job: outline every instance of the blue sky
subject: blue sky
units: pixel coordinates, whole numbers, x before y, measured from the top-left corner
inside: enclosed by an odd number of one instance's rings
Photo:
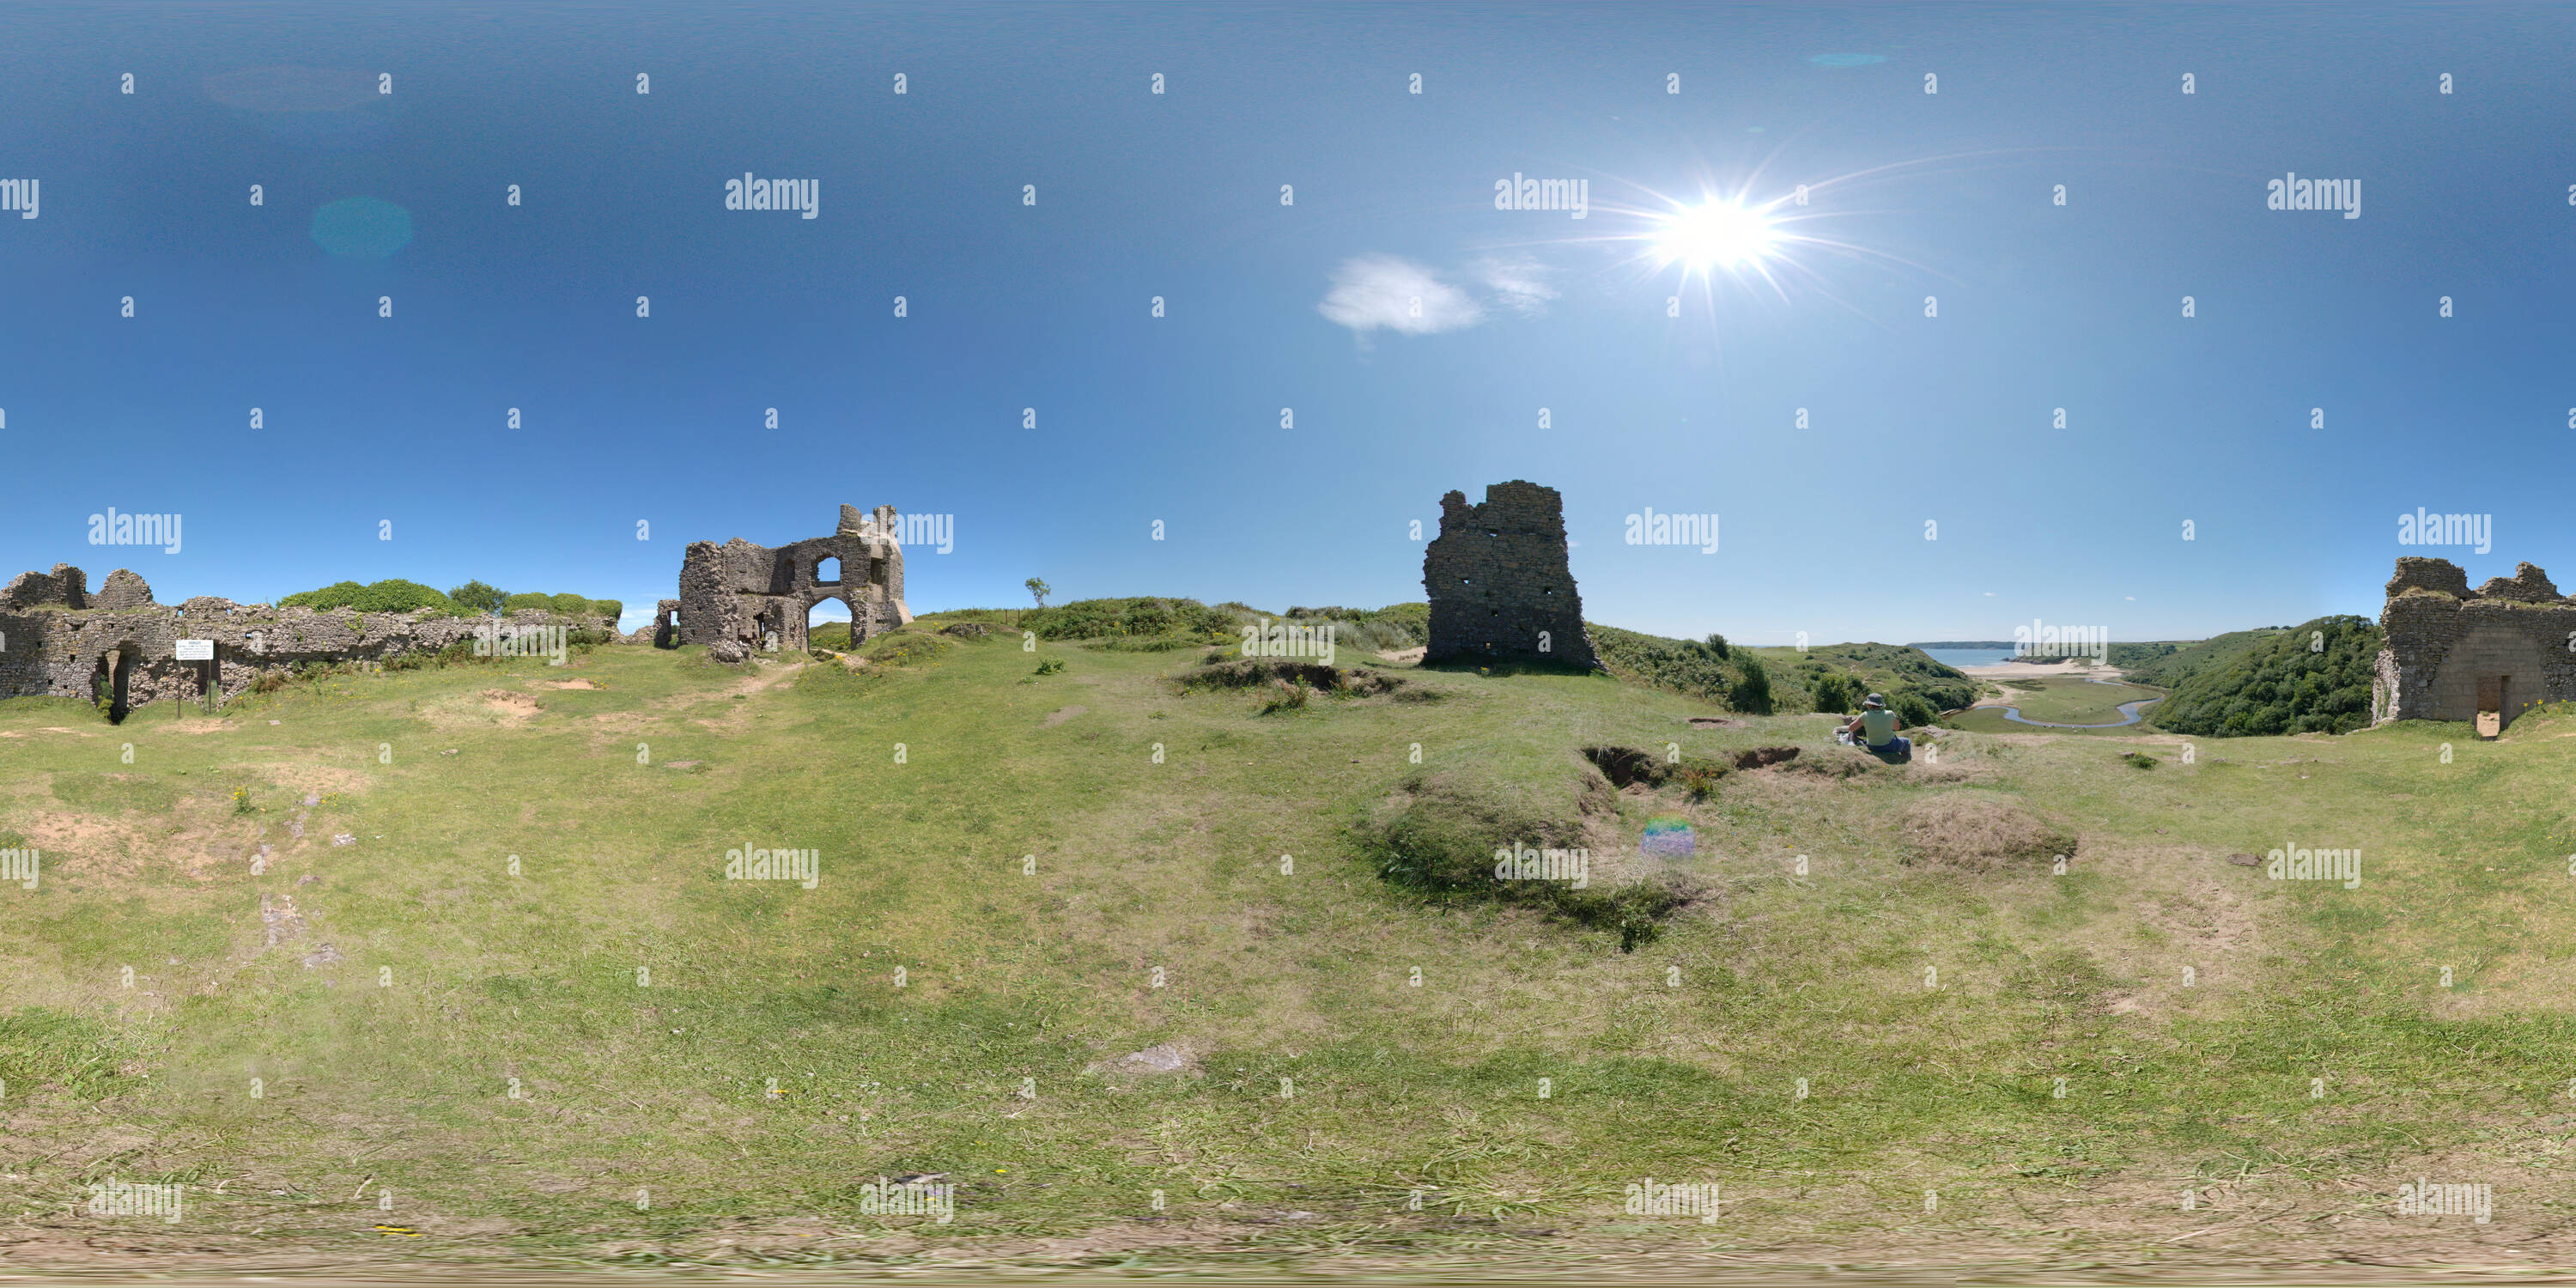
[[[1019,603],[1033,574],[1065,597],[1160,593],[1278,607],[1414,600],[1441,493],[1522,477],[1562,490],[1588,617],[1640,629],[1764,642],[2002,638],[2031,618],[2166,639],[2376,608],[2397,554],[2449,556],[2481,580],[2528,558],[2576,584],[2576,537],[2552,462],[2576,440],[2569,271],[2576,256],[2576,102],[2562,88],[2576,15],[2537,8],[1108,6],[865,6],[10,5],[0,59],[0,176],[41,181],[38,218],[0,214],[0,443],[10,467],[0,537],[9,568],[133,566],[166,602],[203,592],[257,600],[333,581],[394,576],[623,598],[632,619],[673,588],[687,541],[821,536],[843,502],[955,516],[953,552],[907,551],[913,609]],[[1781,203],[1804,182],[1810,203],[1778,206],[1779,244],[1778,288],[1654,261],[1655,213],[1715,198]],[[2395,516],[2418,508],[2493,515],[2490,551],[2399,546]],[[109,509],[184,516],[181,552],[87,545],[89,516]],[[1720,550],[1626,545],[1625,518],[1644,510],[1721,515]],[[2361,215],[2266,209],[2266,181],[2289,174],[2360,181]],[[1514,174],[1586,180],[1588,213],[1495,210],[1493,184]],[[724,209],[725,179],[815,179],[818,216]]]

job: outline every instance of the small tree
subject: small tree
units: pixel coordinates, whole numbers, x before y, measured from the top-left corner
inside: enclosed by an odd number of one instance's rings
[[[1729,643],[1721,633],[1710,633],[1703,642],[1704,650],[1718,658],[1723,659],[1729,656],[1730,650]]]
[[[1812,686],[1812,698],[1814,710],[1821,713],[1847,714],[1854,704],[1853,690],[1846,677],[1838,672],[1827,671],[1816,678]]]
[[[499,612],[508,598],[503,591],[477,580],[470,581],[448,591],[448,597],[458,608],[475,613],[490,614]]]
[[[1743,673],[1730,692],[1729,703],[1736,710],[1753,714],[1771,714],[1773,710],[1773,699],[1767,670],[1757,656],[1747,652],[1739,659]]]
[[[1892,704],[1907,727],[1920,727],[1932,725],[1939,715],[1927,698],[1918,694],[1909,691],[1896,693]]]
[[[1039,608],[1045,608],[1045,597],[1052,592],[1051,588],[1043,579],[1033,577],[1026,580],[1025,586],[1032,594]]]

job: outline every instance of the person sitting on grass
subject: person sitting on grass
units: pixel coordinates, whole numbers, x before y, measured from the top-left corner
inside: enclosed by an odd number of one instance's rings
[[[1887,708],[1883,695],[1871,693],[1864,700],[1862,711],[1844,726],[1844,731],[1851,736],[1855,744],[1884,759],[1900,763],[1911,761],[1911,744],[1909,739],[1897,735],[1899,720],[1897,715]]]

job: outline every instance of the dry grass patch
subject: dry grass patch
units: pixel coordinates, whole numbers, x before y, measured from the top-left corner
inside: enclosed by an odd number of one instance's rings
[[[1965,790],[1940,794],[1908,808],[1899,826],[1903,839],[1926,866],[1965,872],[1990,872],[2017,865],[2046,864],[2056,856],[2075,857],[2078,839],[2073,832],[2047,821],[2011,797],[1981,791]]]

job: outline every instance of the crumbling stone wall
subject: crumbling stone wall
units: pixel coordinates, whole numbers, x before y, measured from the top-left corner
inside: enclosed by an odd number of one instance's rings
[[[1589,669],[1599,665],[1583,622],[1579,597],[1569,568],[1560,494],[1555,489],[1517,480],[1489,485],[1483,504],[1469,505],[1461,491],[1444,495],[1439,535],[1425,548],[1424,583],[1429,603],[1429,636],[1424,660],[1509,659],[1549,662]]]
[[[86,608],[85,575],[80,569],[58,562],[51,575],[29,571],[14,577],[0,593],[0,610],[27,608],[46,605],[75,609]]]
[[[844,503],[836,534],[770,549],[735,537],[722,545],[701,541],[686,547],[677,601],[664,601],[656,620],[658,641],[667,637],[677,644],[703,644],[716,660],[735,662],[765,648],[802,652],[808,645],[807,618],[814,604],[836,598],[849,610],[854,643],[913,620],[904,603],[903,560],[894,506],[881,506],[868,516]],[[821,570],[825,560],[838,561],[828,581]]]
[[[2386,642],[2376,661],[2373,700],[2374,723],[2405,719],[2469,721],[2478,715],[2480,680],[2499,682],[2503,724],[2538,703],[2576,700],[2576,599],[2561,596],[2543,570],[2525,561],[2511,578],[2494,578],[2470,591],[2465,572],[2445,559],[2399,557],[2380,619]]]
[[[96,596],[85,595],[82,570],[58,564],[53,574],[20,574],[0,595],[0,697],[51,696],[90,700],[122,678],[125,708],[200,695],[202,664],[175,660],[178,639],[215,641],[214,684],[223,697],[239,696],[264,675],[307,663],[384,662],[413,652],[441,650],[488,626],[503,637],[539,627],[615,631],[615,620],[523,610],[504,617],[451,617],[426,609],[405,613],[361,613],[348,609],[277,608],[202,595],[177,606],[155,604],[145,579],[125,568],[111,573]]]

